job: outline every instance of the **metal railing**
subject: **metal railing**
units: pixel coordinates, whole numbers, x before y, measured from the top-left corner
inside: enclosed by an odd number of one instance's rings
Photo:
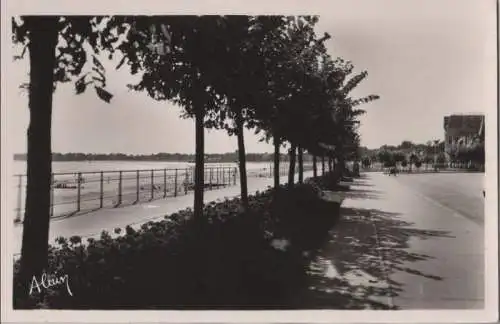
[[[77,172],[52,173],[51,200],[51,218],[57,218],[92,212],[104,208],[116,208],[122,206],[128,206],[160,199],[164,199],[188,194],[194,190],[194,168],[174,169],[162,169]],[[214,190],[235,185],[239,182],[239,172],[237,167],[227,166],[219,166],[204,168],[204,190]],[[15,211],[15,222],[22,222],[24,215],[24,211],[26,188],[26,175],[19,173],[16,177],[17,201]],[[262,168],[252,169],[247,170],[247,177],[273,177],[274,168],[271,163]],[[288,163],[281,162],[279,176],[284,176],[288,174]],[[304,164],[304,171],[312,170],[312,164]],[[298,173],[298,165],[294,170]]]
[[[176,169],[168,169],[103,171],[62,173],[53,173],[51,191],[51,217],[55,218],[93,211],[104,208],[115,208],[121,206],[126,206],[171,197],[187,194],[194,189],[194,168]],[[212,190],[236,184],[237,174],[237,168],[222,166],[206,168],[204,173],[205,190]],[[15,222],[22,221],[24,210],[24,200],[26,188],[26,175],[16,175],[18,194]]]

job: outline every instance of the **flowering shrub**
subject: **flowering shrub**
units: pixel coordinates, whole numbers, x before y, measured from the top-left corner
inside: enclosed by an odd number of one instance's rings
[[[309,179],[310,183],[319,191],[323,190],[334,191],[346,191],[350,190],[349,185],[343,185],[339,183],[340,181],[345,182],[353,182],[353,178],[349,176],[341,176],[333,172],[332,173],[328,173],[321,177],[314,179]]]
[[[341,178],[337,173],[331,172],[329,172],[324,175],[315,179],[307,179],[307,183],[313,185],[311,186],[315,187],[317,191],[326,190],[335,190]]]
[[[249,209],[244,211],[239,199],[207,204],[204,209],[203,219],[195,220],[190,208],[167,216],[162,221],[145,223],[138,231],[130,227],[114,230],[119,236],[113,239],[108,232],[103,232],[100,239],[88,239],[86,243],[79,237],[57,239],[57,246],[50,246],[48,273],[67,274],[73,297],[59,287],[47,289],[43,299],[35,292],[29,301],[19,300],[18,262],[14,270],[14,308],[21,308],[42,306],[54,309],[190,309],[216,308],[227,309],[293,307],[306,280],[306,268],[316,249],[320,247],[338,217],[339,205],[321,201],[317,185],[304,184],[288,190],[283,188],[258,192],[249,198]]]

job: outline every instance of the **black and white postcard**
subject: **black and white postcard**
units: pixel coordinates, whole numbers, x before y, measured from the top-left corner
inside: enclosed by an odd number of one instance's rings
[[[498,300],[497,1],[450,0],[220,1],[45,1],[11,0],[2,2],[1,136],[2,248],[2,322],[306,322],[493,322],[498,320]]]

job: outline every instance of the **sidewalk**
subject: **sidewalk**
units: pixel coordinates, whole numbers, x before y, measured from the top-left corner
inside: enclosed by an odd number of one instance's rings
[[[141,224],[154,220],[158,220],[167,215],[186,208],[192,208],[194,196],[191,192],[190,194],[186,195],[157,200],[147,203],[123,207],[105,209],[101,209],[90,213],[72,216],[67,218],[55,219],[51,220],[49,236],[49,243],[52,244],[57,237],[70,237],[74,235],[78,235],[84,238],[94,237],[98,237],[104,229],[110,233],[116,228],[123,228],[129,225],[135,228],[139,228]],[[226,198],[236,197],[240,195],[240,187],[238,183],[237,185],[215,190],[205,191],[204,196],[205,203]],[[269,186],[273,186],[273,178],[258,178],[250,177],[248,180],[248,191],[250,195],[258,191],[266,190]],[[22,242],[22,225],[15,225],[13,237],[9,246],[12,250],[14,255],[20,254]],[[304,172],[304,179],[312,176],[312,171]],[[286,183],[288,179],[287,175],[280,178],[280,183]],[[298,175],[294,176],[297,182]]]
[[[484,229],[457,212],[426,199],[399,183],[395,177],[371,173],[355,181],[342,206],[342,219],[330,234],[332,238],[321,251],[312,271],[309,303],[317,308],[364,309],[476,309],[484,308]]]

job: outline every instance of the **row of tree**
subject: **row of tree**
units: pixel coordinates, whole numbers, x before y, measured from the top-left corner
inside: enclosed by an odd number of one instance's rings
[[[393,166],[397,163],[407,164],[411,166],[420,163],[434,163],[435,161],[439,164],[446,163],[448,160],[453,163],[467,163],[471,162],[477,164],[484,164],[485,159],[484,142],[484,132],[468,142],[468,144],[463,143],[459,143],[456,148],[448,152],[449,154],[448,158],[445,156],[445,143],[439,140],[429,141],[424,144],[416,144],[409,141],[403,141],[400,145],[394,146],[384,145],[377,149],[371,150],[364,148],[360,148],[362,159],[362,165],[368,166],[375,162],[379,162],[387,166]]]
[[[23,46],[23,53],[28,49],[30,61],[29,85],[25,85],[29,93],[30,122],[27,135],[27,189],[21,262],[21,277],[27,285],[33,275],[41,275],[47,263],[50,205],[52,96],[58,82],[75,82],[76,94],[82,93],[92,87],[100,99],[109,102],[113,95],[106,90],[106,76],[101,60],[106,54],[110,59],[120,57],[118,68],[127,65],[132,74],[140,76],[140,82],[128,86],[135,91],[144,91],[155,100],[169,100],[183,107],[183,117],[195,119],[195,174],[194,217],[202,222],[204,167],[204,128],[222,129],[237,138],[242,203],[244,208],[249,207],[246,179],[244,128],[255,130],[265,140],[274,143],[274,187],[279,188],[280,147],[289,146],[289,184],[293,185],[296,163],[299,169],[299,183],[303,180],[304,151],[321,160],[324,171],[326,161],[330,170],[344,170],[345,161],[356,154],[359,141],[357,117],[365,112],[355,106],[375,100],[379,96],[372,95],[359,99],[350,98],[350,93],[367,75],[366,71],[352,76],[353,66],[350,62],[333,58],[327,53],[325,42],[330,35],[317,36],[314,30],[319,18],[311,16],[125,16],[100,17],[79,16],[27,16],[13,19],[14,42]],[[89,72],[83,72],[83,68],[88,62],[92,68]],[[314,162],[314,176],[318,172]]]
[[[435,157],[430,155],[419,155],[414,153],[408,154],[398,151],[393,151],[386,150],[378,152],[376,159],[372,159],[366,155],[362,160],[363,167],[368,168],[375,162],[381,163],[383,167],[394,167],[398,165],[402,166],[404,168],[408,167],[411,169],[414,165],[417,169],[421,167],[423,163],[434,163],[435,159],[438,164],[445,163],[446,160],[444,155],[442,152],[436,155]]]
[[[369,149],[365,147],[360,147],[359,151],[361,152],[358,154],[364,158],[367,157],[374,161],[379,161],[379,154],[384,151],[389,152],[408,155],[413,153],[422,156],[432,156],[437,153],[443,152],[445,146],[443,141],[437,140],[429,141],[425,143],[414,143],[410,141],[403,141],[398,145],[382,145],[381,147],[374,149]]]

